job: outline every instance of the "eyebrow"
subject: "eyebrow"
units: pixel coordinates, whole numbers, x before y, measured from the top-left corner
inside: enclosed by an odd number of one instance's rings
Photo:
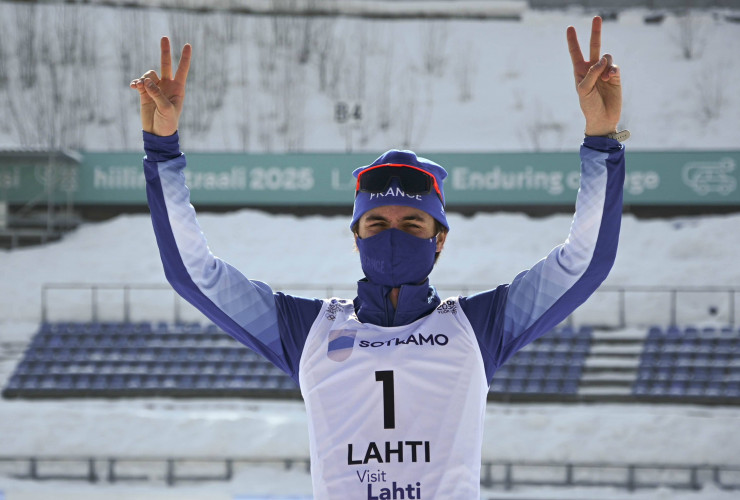
[[[380,221],[387,222],[389,219],[380,215],[374,214],[372,215],[368,215],[365,220],[366,222],[373,221]],[[425,220],[421,215],[412,214],[414,215],[409,215],[402,218],[401,221],[416,221],[425,222]]]

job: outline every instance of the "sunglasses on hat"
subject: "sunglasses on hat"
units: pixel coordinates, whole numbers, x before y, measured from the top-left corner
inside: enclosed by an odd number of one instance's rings
[[[401,188],[406,194],[413,195],[429,194],[434,190],[441,201],[444,201],[436,179],[432,174],[420,168],[403,164],[382,164],[367,168],[358,174],[356,188],[356,194],[360,192],[379,193],[386,191],[394,178],[398,180]]]

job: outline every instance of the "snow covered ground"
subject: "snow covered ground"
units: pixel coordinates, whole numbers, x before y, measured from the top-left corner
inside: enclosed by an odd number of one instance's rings
[[[420,49],[391,51],[393,44],[365,47],[375,63],[389,54],[404,68],[388,89],[403,116],[417,116],[421,122],[394,121],[388,129],[368,128],[364,143],[331,120],[334,98],[352,95],[304,94],[306,104],[297,118],[305,125],[299,145],[302,150],[341,151],[347,147],[380,152],[406,139],[417,150],[452,151],[532,150],[537,140],[540,149],[576,149],[583,127],[573,91],[564,34],[567,24],[576,24],[585,47],[590,14],[571,12],[526,12],[521,22],[486,21],[414,22],[342,20],[332,28],[337,33],[364,32],[367,43],[385,41],[399,33],[418,41],[430,26],[446,36],[444,75],[423,74]],[[308,454],[305,415],[301,402],[152,400],[35,402],[1,400],[0,405],[0,455],[211,456],[263,457]],[[676,40],[678,20],[670,15],[662,25],[643,24],[644,11],[629,11],[605,26],[604,44],[623,68],[625,85],[625,123],[634,133],[627,146],[637,149],[737,149],[740,126],[740,64],[732,57],[740,48],[740,27],[707,13],[700,14],[702,56],[690,61],[682,59]],[[492,460],[643,462],[740,465],[740,409],[685,406],[619,405],[488,405],[483,457]],[[25,342],[39,323],[43,283],[165,283],[148,217],[128,214],[104,222],[86,224],[58,242],[39,247],[0,252],[0,335],[1,342]],[[276,286],[291,283],[350,285],[361,276],[345,217],[300,217],[243,211],[199,217],[213,251],[252,277]],[[740,246],[740,214],[660,220],[624,219],[617,262],[605,285],[739,286],[737,250]],[[431,280],[444,292],[455,293],[455,286],[467,283],[496,286],[533,264],[566,237],[571,217],[560,215],[534,219],[518,214],[481,214],[467,218],[452,213],[450,238]],[[310,477],[303,471],[264,467],[241,471],[231,483],[176,486],[113,484],[33,483],[0,477],[0,497],[9,500],[84,499],[231,499],[243,495],[310,495]],[[183,137],[190,150],[287,150],[288,141],[275,134],[270,147],[254,133],[261,106],[273,106],[258,88],[256,71],[249,73],[255,106],[246,111],[250,139],[240,138],[238,116],[243,100],[221,108],[217,125],[208,133]],[[512,492],[492,491],[485,498],[730,500],[738,495],[709,487],[697,493],[665,489],[629,492],[607,489],[523,488]],[[91,149],[139,149],[135,106],[119,117],[117,106],[109,117],[120,125],[87,127],[82,146]],[[681,324],[721,324],[727,320],[729,306],[719,297],[701,298],[682,304]],[[88,319],[89,303],[85,295],[55,296],[51,319]],[[644,296],[631,305],[637,323],[665,322],[667,310],[664,300]],[[156,38],[168,32],[164,13],[152,14],[146,60],[135,61],[144,70],[158,60]],[[474,54],[472,96],[468,102],[457,98],[462,83],[454,78],[464,50]],[[170,294],[137,304],[136,315],[157,318],[173,307]],[[585,305],[575,316],[584,321],[614,316],[614,302],[600,300]],[[702,85],[721,84],[718,114],[702,116]],[[118,10],[100,11],[99,27],[109,29],[111,44],[124,17]],[[124,84],[120,90],[99,89],[105,101],[132,104]],[[0,129],[0,146],[18,146],[18,137],[7,126]],[[113,45],[102,45],[108,69],[114,68]],[[360,36],[348,38],[347,53],[358,54]],[[368,59],[367,74],[386,73],[386,64],[376,66]],[[421,75],[419,89],[404,87],[409,75]],[[533,136],[534,124],[561,124]],[[12,363],[0,362],[0,381],[13,369]],[[119,314],[115,298],[103,314]],[[382,86],[367,88],[367,105]],[[718,307],[716,316],[706,314],[709,307]],[[316,84],[316,69],[306,77]]]

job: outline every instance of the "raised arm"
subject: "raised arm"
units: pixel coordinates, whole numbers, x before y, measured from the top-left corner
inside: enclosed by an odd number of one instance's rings
[[[583,61],[573,27],[567,28],[567,39],[572,58],[580,105],[586,119],[586,137],[581,147],[581,175],[575,213],[567,239],[531,268],[518,274],[509,285],[463,299],[461,303],[478,337],[489,382],[495,370],[517,351],[561,322],[588,298],[606,278],[615,260],[621,222],[622,200],[624,177],[624,148],[618,141],[604,136],[616,131],[621,109],[621,88],[618,68],[613,65],[611,56],[599,58],[601,30],[601,19],[596,17],[592,25],[590,62]]]
[[[179,65],[173,79],[169,39],[163,38],[161,42],[161,79],[153,69],[131,83],[131,87],[139,91],[141,104],[141,115],[146,155],[143,161],[149,205],[156,239],[167,280],[179,294],[230,335],[262,355],[297,380],[298,364],[306,334],[320,307],[320,302],[276,294],[265,283],[247,279],[242,273],[214,255],[210,250],[198,223],[185,180],[186,157],[179,150],[178,121],[183,108],[186,82],[192,50],[189,44],[184,46]]]

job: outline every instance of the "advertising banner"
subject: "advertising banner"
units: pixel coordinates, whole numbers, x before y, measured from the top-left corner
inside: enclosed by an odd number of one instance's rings
[[[185,176],[194,204],[231,207],[250,206],[351,206],[354,188],[353,168],[373,162],[376,154],[280,154],[190,153]],[[445,186],[448,206],[525,205],[564,205],[574,203],[579,183],[579,160],[576,152],[553,153],[485,153],[465,154],[445,153],[425,155],[446,168],[449,173]],[[739,151],[632,152],[628,151],[624,203],[634,205],[740,205],[738,182]],[[13,204],[48,198],[50,181],[55,200],[91,205],[125,205],[146,203],[141,153],[82,153],[80,165],[52,174],[47,165],[26,165],[0,164],[0,198]]]

